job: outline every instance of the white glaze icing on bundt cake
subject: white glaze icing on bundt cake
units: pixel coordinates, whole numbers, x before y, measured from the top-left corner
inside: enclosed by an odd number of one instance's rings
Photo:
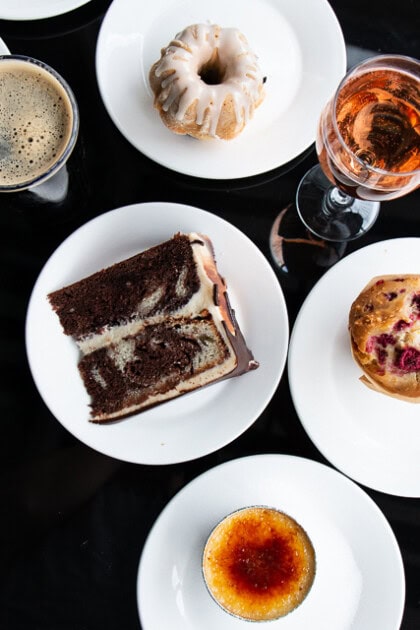
[[[100,422],[121,418],[222,379],[239,375],[258,366],[246,344],[229,304],[226,284],[217,271],[212,245],[208,237],[200,234],[176,234],[169,240],[50,294],[48,298],[59,318],[65,334],[73,337],[81,351],[79,369],[91,401],[91,421]]]
[[[349,327],[352,351],[354,358],[363,371],[362,382],[378,391],[406,401],[420,402],[420,275],[389,275],[373,278],[352,304],[349,315]]]
[[[150,84],[155,97],[154,104],[166,126],[174,132],[180,134],[186,134],[202,139],[217,137],[223,139],[232,139],[240,133],[252,116],[264,97],[264,80],[255,54],[251,49],[245,37],[237,28],[222,28],[218,25],[196,24],[187,27],[174,38],[161,52],[161,58],[152,66],[149,76]]]

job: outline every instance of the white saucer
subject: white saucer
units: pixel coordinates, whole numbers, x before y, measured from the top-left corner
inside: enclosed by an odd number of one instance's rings
[[[249,630],[252,624],[235,618],[226,613],[213,601],[204,584],[201,572],[201,558],[205,542],[212,529],[223,517],[239,508],[252,505],[266,505],[280,509],[296,519],[308,533],[316,553],[316,574],[312,589],[300,607],[285,617],[267,624],[270,630],[306,630],[310,629],[359,630],[373,629],[399,630],[403,611],[405,592],[405,576],[400,551],[392,530],[382,513],[366,493],[348,478],[329,467],[306,459],[283,455],[258,455],[231,461],[209,470],[185,486],[164,509],[151,530],[141,555],[137,583],[137,597],[142,630],[191,630]]]
[[[29,363],[38,390],[52,413],[76,437],[96,450],[121,460],[146,464],[168,464],[197,458],[220,448],[239,436],[259,417],[274,393],[285,366],[288,341],[288,322],[285,301],[278,281],[269,263],[256,246],[234,226],[208,212],[185,205],[155,202],[128,206],[106,213],[87,223],[66,239],[50,258],[41,272],[32,293],[27,313],[26,340]],[[178,231],[185,232],[195,231],[205,233],[212,239],[220,272],[227,280],[230,299],[247,342],[260,364],[258,369],[242,376],[213,385],[116,423],[97,425],[89,422],[89,400],[77,368],[78,352],[74,342],[63,334],[57,315],[53,312],[47,299],[48,293],[171,237]]]
[[[347,327],[350,305],[372,277],[384,274],[420,273],[420,238],[403,238],[379,242],[356,251],[339,262],[324,275],[307,297],[296,320],[290,342],[288,366],[290,387],[296,410],[305,429],[316,446],[331,463],[344,473],[365,486],[390,494],[409,497],[420,497],[420,426],[418,405],[398,400],[373,391],[360,382],[361,371],[352,358]]]
[[[34,20],[47,18],[57,16],[68,12],[88,3],[91,0],[2,0],[0,4],[0,19],[14,20],[18,21],[23,20]]]
[[[211,0],[154,0],[149,3],[132,0],[114,0],[103,21],[98,40],[96,58],[97,79],[104,104],[117,128],[136,148],[158,163],[180,173],[210,179],[234,179],[260,174],[285,164],[302,153],[314,142],[318,118],[322,108],[337,86],[346,69],[345,44],[339,23],[326,0]],[[191,24],[213,22],[222,26],[239,28],[246,36],[259,58],[263,73],[267,76],[265,100],[240,136],[231,141],[213,140],[205,142],[174,134],[165,127],[153,105],[153,97],[148,81],[149,68],[159,58],[161,48],[167,45],[180,30]]]

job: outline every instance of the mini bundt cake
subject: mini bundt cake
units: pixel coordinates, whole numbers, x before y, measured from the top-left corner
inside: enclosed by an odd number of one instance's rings
[[[363,371],[362,381],[375,390],[411,402],[420,402],[420,275],[407,275],[375,277],[352,303],[349,316],[349,327],[353,357]]]
[[[189,135],[199,139],[206,139],[216,137],[227,140],[236,137],[243,129],[264,97],[264,80],[255,55],[243,34],[235,28],[222,28],[218,25],[196,24],[187,27],[175,37],[166,48],[162,49],[160,59],[152,65],[149,75],[150,84],[154,94],[154,104],[166,126],[177,134]]]

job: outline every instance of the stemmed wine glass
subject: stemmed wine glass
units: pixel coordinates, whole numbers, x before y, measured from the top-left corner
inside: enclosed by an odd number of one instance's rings
[[[311,239],[342,244],[362,236],[373,226],[380,209],[380,202],[405,195],[420,185],[420,61],[402,55],[379,55],[363,61],[348,72],[339,85],[333,97],[326,105],[321,114],[316,139],[316,147],[319,163],[307,172],[299,184],[296,196],[297,212]],[[271,249],[274,257],[280,264],[285,263],[281,249],[284,239],[281,235],[283,213],[276,220],[271,235]]]

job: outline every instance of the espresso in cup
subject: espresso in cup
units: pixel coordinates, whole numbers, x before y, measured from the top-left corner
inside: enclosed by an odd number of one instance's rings
[[[67,83],[50,67],[33,59],[16,55],[0,57],[0,190],[10,191],[23,189],[41,182],[57,172],[70,155],[77,137],[78,127],[78,114],[75,99]]]

